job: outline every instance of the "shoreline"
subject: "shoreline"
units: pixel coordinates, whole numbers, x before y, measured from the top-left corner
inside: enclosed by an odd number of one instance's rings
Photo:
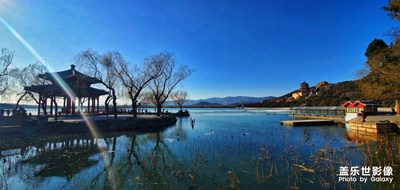
[[[57,121],[52,120],[48,121],[31,121],[25,122],[19,125],[14,125],[0,126],[0,136],[30,136],[56,134],[78,134],[89,133],[93,130],[103,133],[110,132],[122,132],[126,131],[139,132],[155,132],[163,130],[175,124],[177,120],[175,115],[163,115],[160,117],[152,117],[142,118],[124,117],[120,115],[118,119],[110,118],[98,118],[99,116],[90,118],[94,125],[92,130],[81,117],[69,118]]]
[[[290,107],[245,107],[242,109],[255,110],[277,110],[290,111]]]
[[[345,123],[345,118],[343,117],[333,117],[317,116],[313,116],[301,115],[297,115],[289,114],[290,117],[295,118],[304,118],[319,119],[332,120],[336,123],[341,124],[345,124],[346,122]]]

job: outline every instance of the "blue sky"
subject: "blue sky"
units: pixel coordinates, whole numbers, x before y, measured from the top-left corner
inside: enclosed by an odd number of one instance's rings
[[[277,1],[266,0],[258,1],[222,0],[218,1],[208,0],[191,1],[175,0],[118,1],[114,0],[29,0],[0,0],[0,16],[18,32],[42,55],[55,70],[66,70],[73,61],[73,57],[80,51],[90,48],[100,52],[118,50],[131,63],[141,63],[147,56],[166,51],[173,52],[178,63],[185,64],[196,71],[177,88],[187,90],[191,99],[245,95],[250,96],[280,96],[298,88],[300,83],[304,81],[309,82],[312,86],[323,80],[333,83],[355,79],[355,72],[362,67],[366,60],[364,53],[367,46],[374,38],[380,38],[390,43],[390,38],[384,34],[399,23],[390,19],[382,8],[387,1],[367,0],[337,0],[325,1],[315,0],[291,1],[287,0]],[[5,47],[15,52],[15,64],[20,67],[36,62],[35,58],[4,26],[0,24],[0,47]]]

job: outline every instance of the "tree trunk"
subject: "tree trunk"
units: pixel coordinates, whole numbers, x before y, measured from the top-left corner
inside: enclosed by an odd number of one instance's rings
[[[115,93],[115,91],[116,90],[112,89],[113,103],[113,105],[114,109],[113,107],[114,111],[114,119],[118,119],[117,113],[118,115],[117,110],[117,104],[116,100],[117,100]]]
[[[24,93],[18,100],[15,107],[15,110],[17,110],[20,102],[22,99],[27,93],[27,91],[24,92]]]
[[[133,100],[132,101],[132,109],[133,117],[136,118],[137,118],[137,109],[138,105],[137,107],[137,102]]]
[[[108,118],[109,113],[108,108],[109,110],[109,106],[107,101],[105,101],[105,111]]]
[[[157,116],[160,116],[161,115],[162,105],[163,104],[157,104]]]
[[[45,116],[46,114],[47,116],[47,107],[45,105],[45,101],[47,101],[47,99],[44,99],[40,102],[43,102],[40,104],[42,104],[41,108],[42,106],[42,110]]]
[[[55,106],[55,121],[59,120],[58,119],[58,105],[55,99],[55,97],[53,97],[51,101],[53,101],[53,102]]]
[[[182,104],[179,104],[179,106],[182,113],[183,111]]]
[[[105,103],[105,109],[107,117],[108,117],[109,113],[109,105],[110,95],[106,98]]]

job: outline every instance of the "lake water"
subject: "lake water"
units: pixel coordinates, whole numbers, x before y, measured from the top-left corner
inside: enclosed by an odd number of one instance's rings
[[[176,125],[157,133],[120,133],[102,134],[100,138],[94,139],[90,134],[26,137],[0,137],[0,189],[7,189],[399,189],[400,140],[396,135],[376,136],[359,135],[347,132],[346,127],[330,126],[291,127],[281,126],[278,121],[292,119],[285,110],[202,109],[190,109],[191,117],[195,119],[195,124],[192,128],[189,118],[178,119]],[[387,170],[382,177],[393,178],[391,182],[371,182],[372,171],[366,184],[360,182],[361,170],[363,166],[392,168],[392,176]],[[355,175],[357,182],[347,182],[339,181],[340,167],[349,167],[359,167],[359,175]]]

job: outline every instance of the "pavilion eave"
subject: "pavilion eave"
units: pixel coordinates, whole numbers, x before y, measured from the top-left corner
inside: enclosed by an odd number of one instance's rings
[[[37,93],[42,95],[49,96],[68,96],[68,95],[64,89],[62,89],[57,85],[36,85],[32,86],[28,86],[24,87],[25,90]],[[79,88],[71,89],[75,94],[76,97],[87,97],[100,96],[108,94],[110,94],[106,91],[90,87],[86,88]]]

